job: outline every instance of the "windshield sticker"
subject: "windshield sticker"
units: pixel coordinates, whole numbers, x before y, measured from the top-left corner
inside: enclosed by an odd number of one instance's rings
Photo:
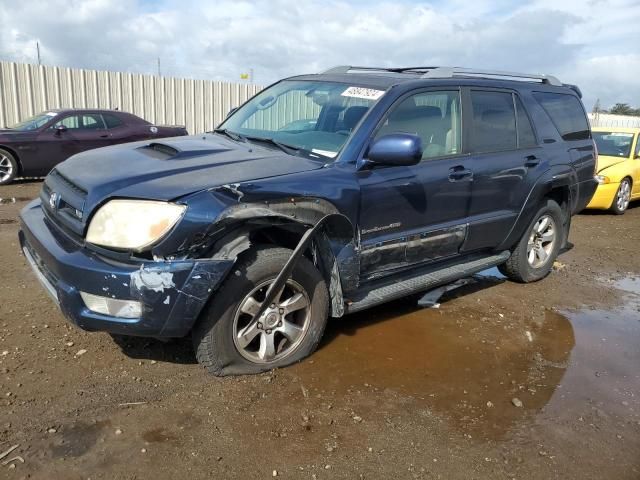
[[[312,149],[312,152],[326,157],[333,158],[337,155],[337,152],[324,150],[318,149]]]
[[[374,89],[361,87],[351,86],[346,89],[341,95],[347,97],[351,97],[364,99],[371,100],[375,100],[379,99],[386,91]]]

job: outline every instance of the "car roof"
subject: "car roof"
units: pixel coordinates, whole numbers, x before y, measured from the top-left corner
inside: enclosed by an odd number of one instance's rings
[[[91,108],[55,108],[53,109],[48,109],[47,112],[51,112],[60,114],[65,113],[72,113],[79,112],[77,113],[88,112],[99,112],[120,114],[121,113],[125,113],[127,112],[122,112],[118,110],[109,109]]]
[[[534,74],[455,67],[409,67],[401,68],[338,66],[321,73],[290,77],[285,80],[327,81],[348,84],[355,84],[366,87],[387,89],[400,84],[409,83],[429,85],[438,84],[445,84],[488,85],[513,88],[537,86],[537,88],[554,87],[568,87],[580,97],[582,96],[579,88],[573,85],[564,84],[554,76],[546,74]]]
[[[591,131],[602,132],[609,132],[630,133],[636,133],[640,132],[640,127],[620,127],[613,126],[609,127],[593,127]]]

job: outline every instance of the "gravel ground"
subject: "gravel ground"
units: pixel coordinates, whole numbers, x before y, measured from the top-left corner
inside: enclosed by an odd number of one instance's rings
[[[438,308],[418,309],[414,297],[331,322],[319,352],[298,365],[259,376],[217,379],[206,374],[195,362],[189,339],[167,343],[83,332],[68,324],[29,271],[17,245],[18,211],[38,192],[41,182],[28,181],[0,188],[0,280],[0,455],[14,445],[18,447],[0,460],[0,478],[61,479],[289,478],[294,479],[364,478],[477,479],[640,479],[640,253],[640,204],[621,217],[604,214],[581,214],[574,219],[571,238],[576,248],[561,256],[552,275],[540,282],[524,286],[505,281],[494,270],[476,278],[476,283],[449,294]]]

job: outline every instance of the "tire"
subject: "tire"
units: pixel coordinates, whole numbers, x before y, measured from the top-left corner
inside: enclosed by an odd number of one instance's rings
[[[566,236],[563,220],[564,215],[560,207],[554,200],[548,199],[538,211],[522,237],[513,250],[509,259],[503,264],[498,267],[501,273],[514,281],[522,283],[528,283],[540,280],[549,274]],[[548,237],[541,237],[539,233],[534,234],[534,229],[540,229],[544,234],[549,233],[548,227],[553,230],[553,240],[547,244]],[[552,220],[551,226],[544,224],[544,218]],[[543,260],[542,249],[546,256]]]
[[[614,214],[620,215],[624,214],[627,209],[628,208],[631,196],[631,182],[629,178],[624,178],[621,182],[617,191],[610,209]]]
[[[3,149],[0,149],[0,185],[5,185],[10,183],[14,180],[18,173],[18,163],[15,157],[9,152]]]
[[[252,250],[239,262],[209,303],[192,333],[192,337],[197,359],[211,374],[218,376],[242,374],[255,374],[295,363],[310,355],[317,347],[323,335],[329,313],[329,298],[326,285],[320,273],[307,258],[300,258],[275,309],[267,310],[259,322],[249,313],[255,305],[260,305],[265,292],[292,254],[292,250],[278,247],[260,247]],[[238,332],[249,331],[244,340]],[[299,307],[306,302],[309,307]],[[266,345],[274,346],[271,351]]]

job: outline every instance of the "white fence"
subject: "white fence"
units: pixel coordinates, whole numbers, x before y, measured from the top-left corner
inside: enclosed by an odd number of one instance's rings
[[[615,128],[640,127],[640,117],[636,116],[616,115],[601,113],[588,113],[589,119],[593,127],[611,127]]]
[[[143,75],[131,73],[85,70],[7,62],[0,62],[0,127],[9,126],[34,114],[54,108],[88,108],[117,109],[133,113],[155,124],[185,125],[190,133],[199,133],[210,130],[221,122],[231,108],[238,106],[263,88],[257,85]]]

